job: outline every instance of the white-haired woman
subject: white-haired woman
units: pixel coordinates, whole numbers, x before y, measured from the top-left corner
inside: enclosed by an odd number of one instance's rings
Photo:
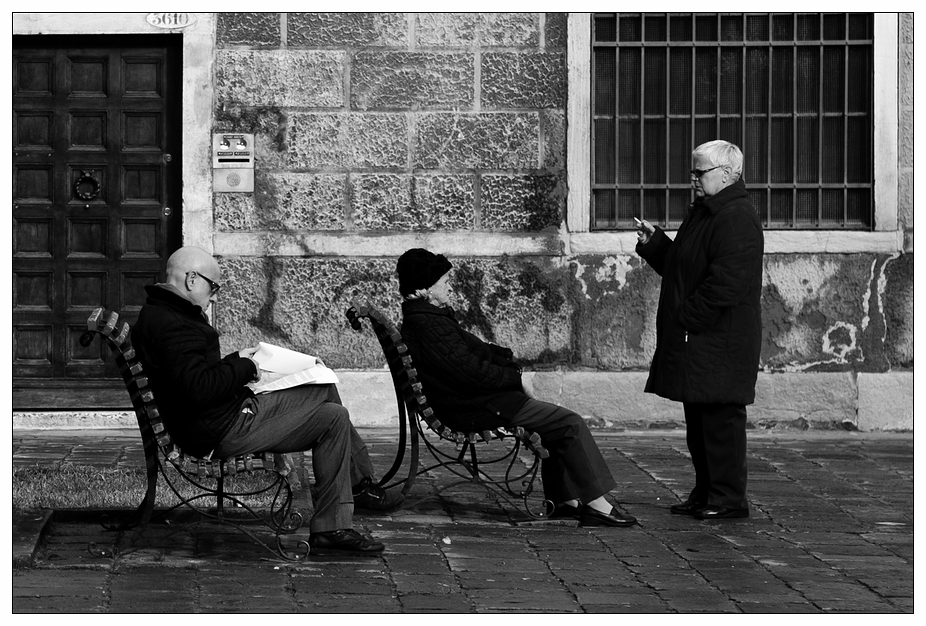
[[[673,241],[663,230],[643,220],[638,233],[637,253],[663,278],[656,319],[657,342],[645,391],[683,403],[686,423],[687,442],[695,470],[695,485],[686,501],[670,507],[672,513],[694,516],[698,519],[732,519],[748,517],[746,449],[746,405],[754,402],[761,341],[761,318],[760,303],[764,241],[761,224],[741,178],[744,164],[743,154],[737,146],[718,139],[698,146],[692,153],[691,181],[696,196]]]

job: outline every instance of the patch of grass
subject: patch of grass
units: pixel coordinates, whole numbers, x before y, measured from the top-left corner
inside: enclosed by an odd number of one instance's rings
[[[139,468],[106,468],[66,463],[53,466],[35,466],[15,468],[13,474],[13,508],[21,510],[45,508],[58,509],[68,508],[96,509],[134,508],[141,502],[145,494],[147,482],[145,469]],[[225,492],[242,492],[253,491],[268,486],[275,474],[266,470],[225,478]],[[179,499],[166,484],[163,476],[158,476],[156,507],[169,507],[179,503]],[[174,469],[167,471],[172,482],[185,498],[198,494],[200,490],[183,481]],[[275,490],[266,493],[241,499],[251,507],[269,507]],[[199,500],[199,506],[210,507],[215,505],[214,498]],[[216,481],[212,479],[203,479],[200,483],[214,488]]]

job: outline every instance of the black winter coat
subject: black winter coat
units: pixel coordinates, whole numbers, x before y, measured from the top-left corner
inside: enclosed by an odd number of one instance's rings
[[[523,391],[520,368],[512,359],[513,355],[510,349],[485,342],[462,328],[456,320],[452,308],[435,306],[424,300],[403,301],[403,319],[401,333],[408,348],[425,396],[440,422],[462,432],[474,432],[508,425],[515,414],[523,407],[528,397]]]
[[[645,391],[672,400],[693,403],[725,403],[746,405],[754,402],[761,342],[761,299],[764,240],[760,220],[749,202],[745,184],[740,180],[711,197],[693,202],[673,241],[658,227],[647,245],[637,244],[637,252],[663,277],[656,319],[657,343]]]
[[[154,392],[156,401],[171,437],[184,451],[197,456],[207,455],[213,450],[235,420],[243,402],[254,394],[245,386],[256,376],[256,367],[252,359],[242,358],[235,352],[221,359],[218,332],[210,325],[201,308],[164,285],[150,285],[145,287],[148,297],[131,332],[131,340]]]

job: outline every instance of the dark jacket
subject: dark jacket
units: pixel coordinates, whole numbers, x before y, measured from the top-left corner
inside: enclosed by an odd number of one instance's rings
[[[474,432],[507,425],[529,398],[523,391],[520,368],[512,359],[512,350],[485,342],[462,328],[455,319],[452,308],[435,306],[424,300],[403,301],[403,319],[401,333],[408,348],[425,396],[440,422],[462,432]]]
[[[695,200],[674,241],[658,228],[646,245],[637,244],[637,252],[663,277],[656,319],[657,343],[645,390],[671,400],[694,403],[712,403],[751,404],[754,400],[761,341],[761,299],[764,241],[760,220],[749,202],[745,184],[740,180],[711,197]]]
[[[233,423],[244,400],[254,395],[245,385],[256,376],[256,367],[253,361],[233,353],[221,359],[218,333],[209,323],[201,308],[182,296],[169,285],[146,285],[148,297],[131,332],[131,340],[155,394],[155,399],[172,439],[186,452],[200,457],[210,453]]]

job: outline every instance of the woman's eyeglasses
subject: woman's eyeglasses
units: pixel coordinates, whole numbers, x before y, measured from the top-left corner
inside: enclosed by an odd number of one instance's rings
[[[707,173],[715,169],[722,167],[723,166],[717,166],[707,169],[694,169],[690,170],[691,174],[700,179],[702,177]]]

